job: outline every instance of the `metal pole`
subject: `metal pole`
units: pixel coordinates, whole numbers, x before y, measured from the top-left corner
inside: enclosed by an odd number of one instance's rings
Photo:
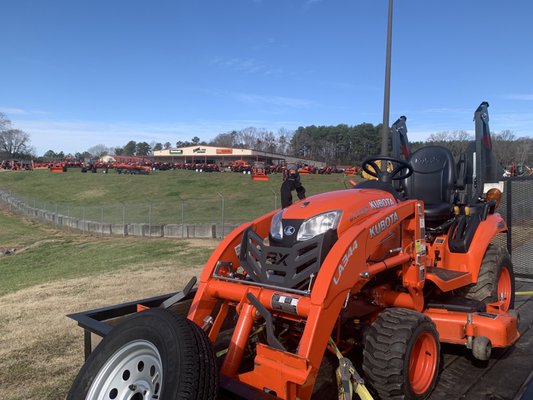
[[[505,186],[506,194],[506,205],[507,229],[508,227],[507,236],[507,248],[510,255],[512,256],[512,227],[513,223],[512,212],[512,179],[509,179],[506,181],[507,185]]]
[[[182,239],[184,238],[184,204],[185,203],[183,199],[179,198],[181,199],[181,217]]]
[[[85,207],[83,207],[82,210],[82,231],[84,234],[85,230],[86,223],[85,216]]]
[[[384,99],[383,119],[382,132],[381,155],[387,156],[388,154],[389,120],[390,96],[390,86],[391,64],[392,31],[393,2],[393,0],[389,0],[388,19],[387,41],[386,58],[385,84]]]
[[[277,206],[278,193],[274,190],[271,187],[270,190],[274,195],[274,209],[275,211],[278,207]]]
[[[57,227],[58,224],[58,205],[56,202],[55,207],[55,223]]]
[[[126,236],[126,208],[124,204],[123,205],[122,215],[123,219],[123,236]]]
[[[218,196],[220,196],[221,200],[221,238],[224,238],[224,196],[219,192],[217,192]]]
[[[102,237],[104,233],[104,226],[103,228],[104,220],[104,209],[102,206],[101,211],[101,233]]]
[[[152,210],[152,206],[150,202],[149,207],[149,230],[148,234],[150,238],[151,236],[151,220]]]

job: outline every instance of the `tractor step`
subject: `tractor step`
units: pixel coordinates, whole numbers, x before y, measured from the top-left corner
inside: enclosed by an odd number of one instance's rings
[[[458,297],[451,297],[449,298],[444,298],[431,300],[427,303],[428,308],[444,309],[450,311],[465,312],[469,313],[478,312],[486,312],[486,306],[480,301]]]
[[[442,291],[447,292],[472,283],[472,276],[470,272],[459,271],[442,268],[434,267],[428,267],[427,270],[427,274],[426,279],[435,283]]]
[[[450,281],[470,273],[466,272],[446,269],[444,268],[432,267],[428,267],[427,270],[428,274],[433,274],[437,276],[440,280],[446,281]]]

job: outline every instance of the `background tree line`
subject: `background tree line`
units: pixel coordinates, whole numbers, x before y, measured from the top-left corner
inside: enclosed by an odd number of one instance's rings
[[[300,127],[293,131],[281,127],[276,133],[267,129],[252,127],[221,133],[208,142],[201,140],[197,135],[189,141],[176,141],[175,147],[183,147],[201,145],[252,149],[325,162],[330,165],[350,165],[359,164],[368,156],[380,153],[381,124],[362,123],[357,125],[340,124],[335,126],[312,126]],[[172,148],[174,144],[169,141],[162,143],[130,140],[122,147],[108,147],[102,144],[95,145],[83,152],[78,152],[73,155],[49,150],[37,161],[59,161],[70,155],[75,160],[97,159],[106,154],[132,156],[149,156],[155,151]],[[517,137],[513,131],[505,130],[498,133],[492,132],[493,150],[497,159],[505,166],[515,162],[519,164],[533,165],[533,137]],[[0,159],[18,158],[25,159],[35,159],[35,151],[30,145],[30,135],[22,130],[15,129],[6,115],[0,112]],[[455,157],[459,156],[474,138],[467,131],[442,131],[431,134],[425,142],[420,141],[411,143],[413,151],[426,144],[443,145],[451,150]]]
[[[13,127],[12,123],[4,113],[0,112],[0,159],[27,159],[35,157],[35,150],[30,145],[30,137],[28,133]]]

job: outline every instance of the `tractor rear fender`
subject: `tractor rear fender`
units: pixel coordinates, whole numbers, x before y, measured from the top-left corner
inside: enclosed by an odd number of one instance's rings
[[[489,215],[484,221],[479,224],[468,252],[464,253],[453,253],[447,245],[445,248],[445,257],[443,257],[443,267],[448,269],[469,272],[471,273],[472,283],[477,282],[480,267],[485,253],[489,245],[496,235],[503,232],[507,232],[507,225],[499,213]]]

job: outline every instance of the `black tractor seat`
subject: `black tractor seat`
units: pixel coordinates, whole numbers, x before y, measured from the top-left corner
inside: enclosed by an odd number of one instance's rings
[[[408,199],[418,199],[424,201],[425,213],[425,218],[429,227],[442,224],[453,216],[453,208],[455,199],[456,181],[456,166],[454,158],[451,152],[447,148],[439,146],[425,146],[412,153],[408,160],[413,169],[413,174],[404,180],[402,185]]]

